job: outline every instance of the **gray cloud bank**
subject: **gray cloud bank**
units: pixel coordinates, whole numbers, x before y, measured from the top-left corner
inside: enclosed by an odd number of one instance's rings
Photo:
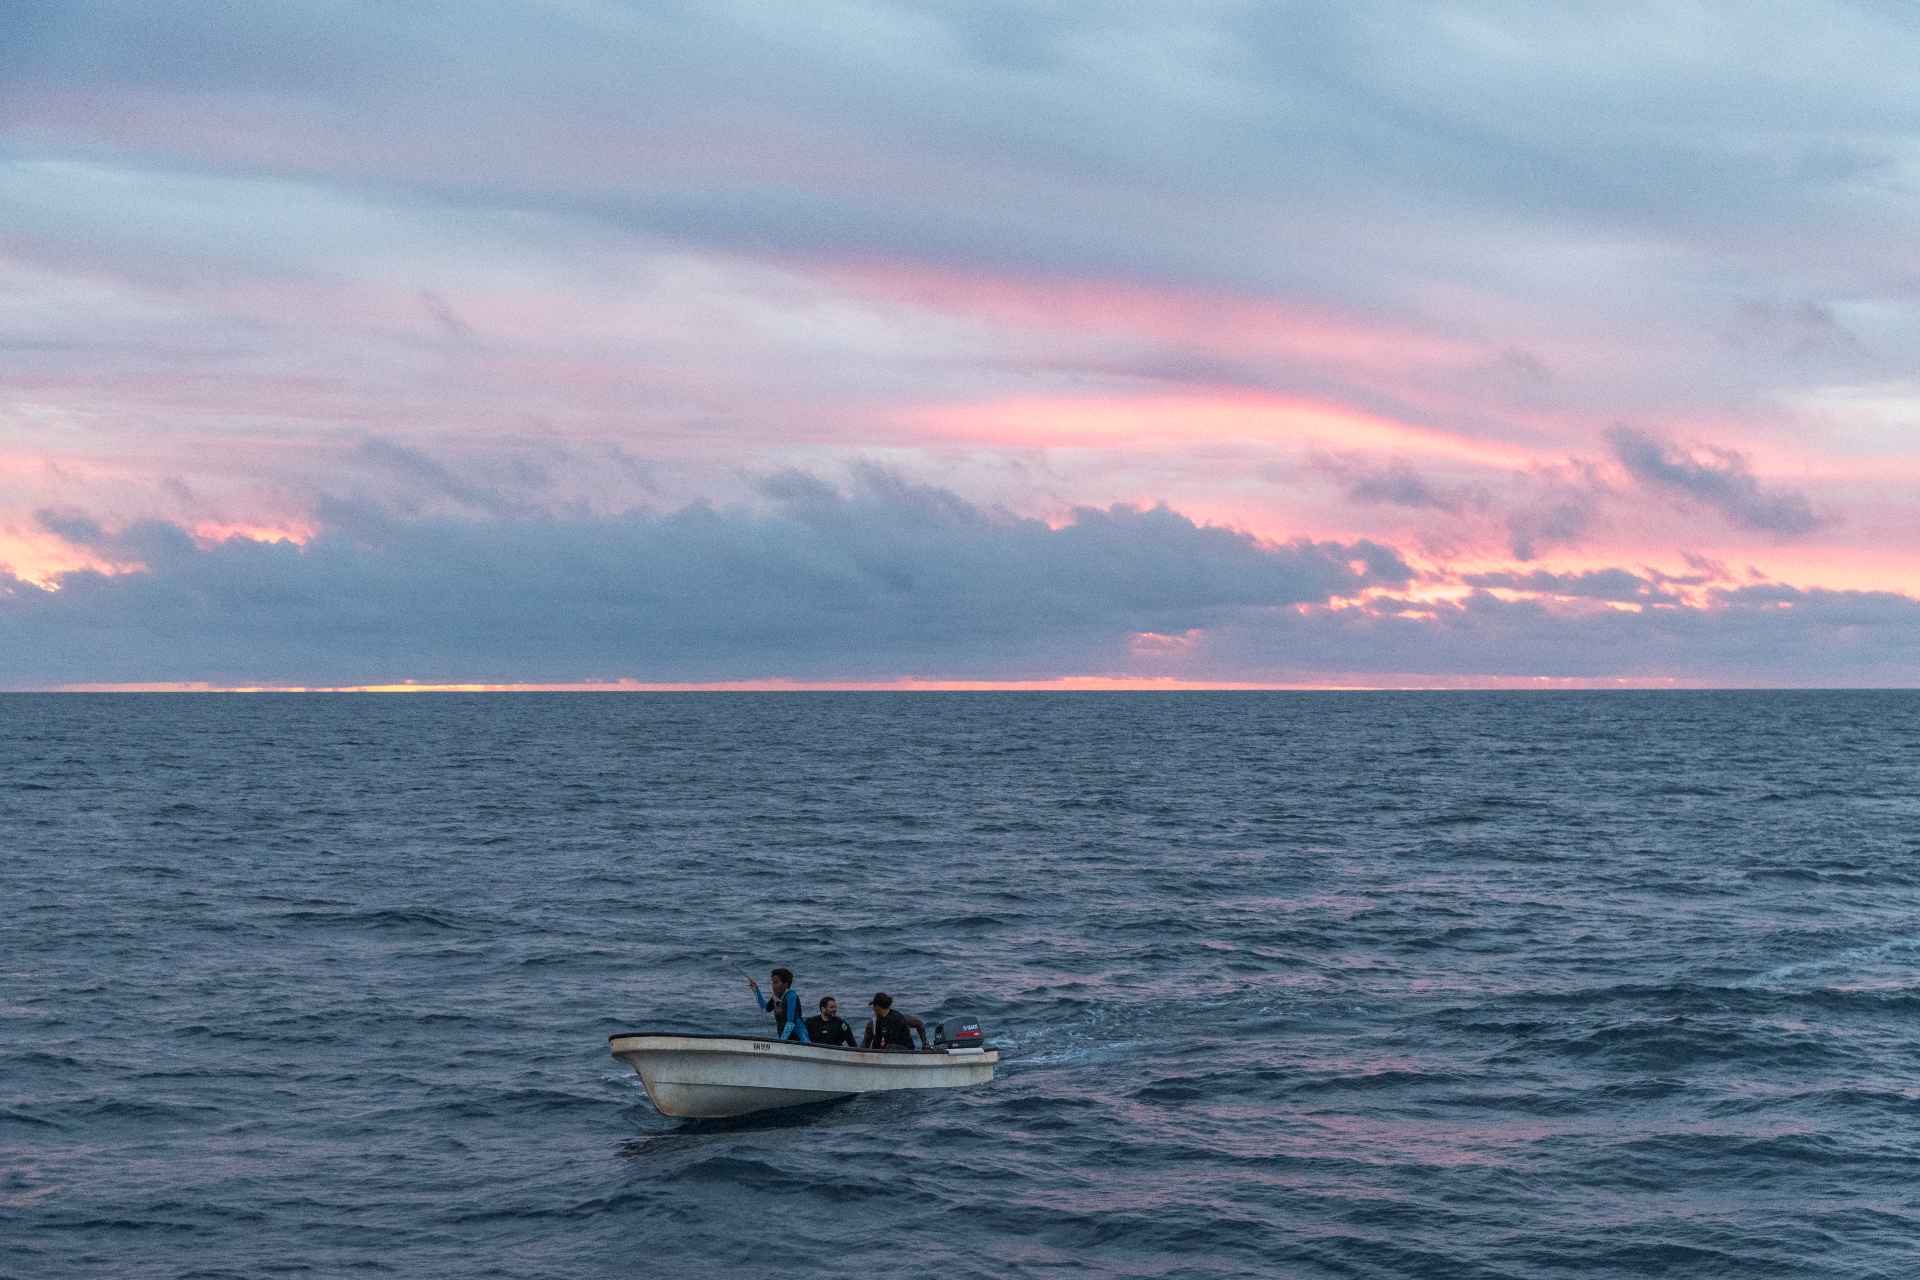
[[[324,529],[304,547],[236,538],[205,545],[166,521],[109,531],[81,514],[42,512],[42,527],[139,571],[65,574],[54,591],[0,575],[0,688],[153,681],[311,685],[423,681],[713,680],[1034,679],[1081,674],[1282,681],[1345,673],[1667,677],[1733,683],[1920,683],[1920,602],[1894,593],[1803,591],[1773,584],[1711,591],[1706,603],[1685,604],[1656,579],[1622,571],[1488,576],[1468,584],[1541,593],[1516,602],[1479,591],[1457,604],[1411,599],[1416,572],[1391,548],[1367,541],[1266,543],[1159,508],[1080,509],[1058,527],[969,503],[951,492],[869,470],[844,489],[793,471],[763,481],[760,506],[575,517],[420,518],[368,503],[334,499],[319,513]],[[1365,590],[1382,595],[1370,608],[1348,602]],[[1140,632],[1173,639],[1141,647]]]
[[[1508,600],[1480,591],[1457,603],[1402,605],[1383,599],[1368,610],[1334,610],[1269,615],[1254,625],[1241,622],[1211,637],[1199,659],[1220,669],[1422,673],[1439,678],[1505,674],[1588,681],[1671,679],[1682,683],[1819,687],[1914,686],[1920,677],[1920,599],[1889,592],[1810,590],[1770,584],[1712,590],[1703,604],[1617,610],[1597,601]],[[1597,596],[1606,586],[1590,583]]]
[[[1125,668],[1129,636],[1210,627],[1247,610],[1315,603],[1372,586],[1406,586],[1413,572],[1391,549],[1369,542],[1263,544],[1244,534],[1200,526],[1168,509],[1080,509],[1061,528],[971,505],[952,494],[872,472],[847,492],[795,472],[768,479],[758,511],[691,506],[669,514],[477,520],[397,518],[386,508],[336,501],[321,512],[327,529],[305,546],[234,539],[203,547],[176,525],[150,521],[110,534],[83,516],[42,512],[42,526],[111,559],[145,565],[137,573],[68,573],[54,592],[0,577],[0,684],[17,687],[93,681],[360,682],[405,678],[504,680],[814,678],[884,678],[899,674],[1015,678]]]

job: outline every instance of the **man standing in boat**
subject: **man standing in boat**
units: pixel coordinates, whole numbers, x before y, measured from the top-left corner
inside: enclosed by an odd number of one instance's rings
[[[793,974],[788,968],[774,968],[769,975],[773,994],[763,998],[756,979],[748,979],[757,1006],[773,1015],[776,1040],[794,1040],[800,1043],[810,1043],[808,1032],[800,1013],[801,1006],[798,995],[793,989]]]
[[[914,1052],[912,1032],[918,1030],[923,1048],[931,1050],[931,1039],[922,1019],[893,1010],[891,996],[884,992],[878,992],[869,1005],[873,1016],[866,1026],[863,1049],[897,1052]]]
[[[819,1003],[820,1013],[806,1020],[806,1027],[812,1043],[827,1046],[855,1047],[856,1040],[849,1024],[838,1015],[837,999],[830,995],[822,997]]]

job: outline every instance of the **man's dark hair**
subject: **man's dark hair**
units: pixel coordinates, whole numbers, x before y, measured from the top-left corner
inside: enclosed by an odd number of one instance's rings
[[[818,1007],[823,1011],[828,1003],[834,1002],[835,998],[830,995],[819,998]]]
[[[875,994],[871,1002],[872,1006],[881,1009],[890,1009],[892,1002],[891,996],[884,992],[880,992]]]
[[[780,980],[790,986],[793,984],[793,975],[790,969],[782,967],[771,970],[771,976]]]

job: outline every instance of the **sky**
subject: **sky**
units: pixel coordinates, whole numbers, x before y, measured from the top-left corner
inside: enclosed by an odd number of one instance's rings
[[[637,0],[95,0],[0,6],[0,689],[479,687],[963,688],[1916,686],[1920,678],[1920,11],[1895,0],[1563,6],[1516,3],[642,3]]]

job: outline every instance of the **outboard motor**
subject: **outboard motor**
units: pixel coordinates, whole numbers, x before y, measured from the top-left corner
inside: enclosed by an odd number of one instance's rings
[[[945,1020],[937,1024],[934,1031],[934,1047],[954,1049],[981,1048],[985,1041],[979,1021],[971,1017],[958,1017]]]

